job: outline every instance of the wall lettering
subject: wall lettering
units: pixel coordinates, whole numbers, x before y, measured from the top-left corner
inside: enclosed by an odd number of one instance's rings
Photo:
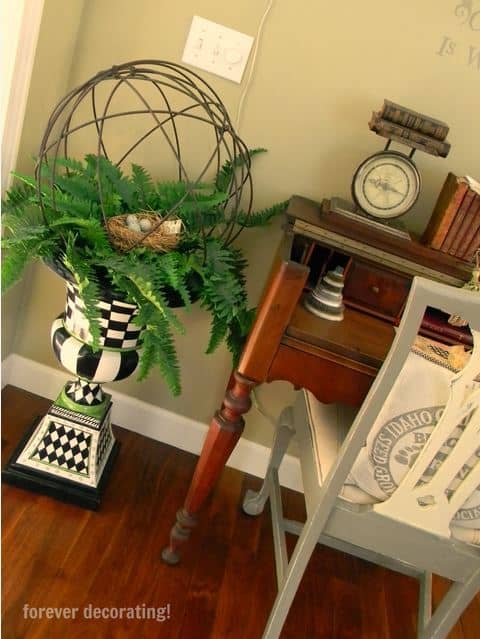
[[[474,0],[464,0],[460,3],[456,5],[455,12],[455,16],[460,19],[462,25],[466,25],[473,31],[480,31],[480,8],[479,3]]]
[[[480,71],[480,42],[473,44],[471,38],[480,35],[480,0],[463,0],[459,2],[455,0],[453,10],[453,14],[456,20],[456,25],[461,28],[462,33],[465,37],[460,40],[453,39],[450,35],[444,35],[436,52],[437,55],[444,57],[454,56],[474,71]],[[470,36],[470,40],[466,39]]]
[[[468,58],[468,62],[469,66],[477,67],[475,68],[480,71],[480,47],[476,47],[470,46],[469,49]]]
[[[445,55],[452,55],[455,53],[456,43],[447,36],[445,36],[437,53],[437,54],[442,56]]]

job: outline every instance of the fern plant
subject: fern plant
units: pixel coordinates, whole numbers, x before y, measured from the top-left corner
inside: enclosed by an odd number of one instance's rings
[[[85,315],[89,322],[93,350],[99,347],[100,328],[97,306],[101,287],[107,285],[121,298],[138,306],[137,324],[143,328],[139,367],[139,379],[145,378],[154,366],[158,368],[174,395],[181,393],[179,365],[173,333],[185,331],[172,307],[172,302],[189,308],[194,298],[211,314],[211,330],[206,352],[211,353],[225,340],[235,365],[254,316],[254,309],[249,308],[245,287],[246,260],[239,249],[225,244],[214,231],[225,222],[231,184],[241,160],[226,161],[212,182],[189,185],[183,182],[155,182],[143,167],[133,164],[129,176],[104,157],[88,155],[82,160],[56,158],[56,172],[44,166],[40,192],[36,180],[30,176],[15,174],[19,184],[8,191],[1,209],[4,229],[3,247],[2,290],[7,290],[21,277],[26,265],[36,259],[62,264],[74,280],[85,303]],[[140,246],[121,253],[111,246],[103,218],[135,211],[151,211],[163,215],[173,210],[182,221],[185,230],[177,248],[167,253],[157,253]],[[275,216],[284,211],[286,203],[279,203],[265,210],[247,215],[240,210],[236,221],[243,227],[264,226]],[[265,149],[254,149],[249,152],[251,158]]]

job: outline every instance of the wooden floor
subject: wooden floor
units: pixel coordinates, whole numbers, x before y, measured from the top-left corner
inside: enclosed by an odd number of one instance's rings
[[[198,529],[184,552],[182,565],[170,568],[158,559],[177,509],[185,495],[196,461],[195,456],[124,430],[115,429],[122,446],[101,509],[94,513],[10,486],[3,485],[3,639],[120,639],[124,638],[193,639],[259,639],[275,594],[275,582],[269,512],[255,519],[244,515],[238,507],[245,489],[258,487],[259,480],[227,468]],[[408,639],[414,636],[417,587],[415,581],[325,548],[318,547],[305,575],[281,637],[285,639]],[[9,386],[3,391],[3,464],[26,426],[49,406],[47,401]],[[480,597],[476,597],[451,633],[449,639],[478,639],[480,635]],[[79,608],[75,619],[24,619],[24,605],[32,608]],[[129,613],[136,619],[86,619],[94,608],[108,608],[106,615],[116,615],[114,609],[139,607]],[[300,494],[285,490],[287,517],[302,518],[303,506]],[[166,620],[144,619],[146,607],[165,610]],[[446,584],[435,581],[435,598],[439,597]]]

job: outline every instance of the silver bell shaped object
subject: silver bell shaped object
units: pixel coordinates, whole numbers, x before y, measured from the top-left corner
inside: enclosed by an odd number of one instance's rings
[[[321,318],[333,321],[339,321],[343,320],[344,314],[343,296],[344,278],[344,268],[338,265],[334,270],[328,271],[324,277],[320,279],[316,286],[304,299],[304,305],[306,309]]]

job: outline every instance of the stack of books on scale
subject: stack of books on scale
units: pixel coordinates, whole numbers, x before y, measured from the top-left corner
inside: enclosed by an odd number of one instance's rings
[[[435,156],[446,157],[450,151],[451,145],[446,140],[449,130],[448,124],[441,121],[385,99],[381,110],[373,113],[368,127],[379,135],[423,151]]]
[[[438,197],[433,213],[422,238],[422,242],[429,247],[442,251],[469,263],[474,261],[476,252],[480,247],[480,182],[468,176],[462,177],[449,173]]]

